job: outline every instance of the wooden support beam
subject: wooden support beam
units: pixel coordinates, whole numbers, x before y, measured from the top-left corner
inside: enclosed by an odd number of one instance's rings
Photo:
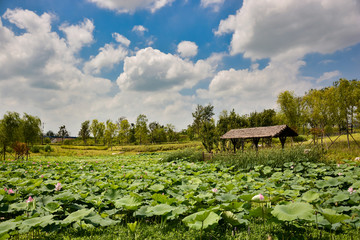
[[[285,143],[286,139],[286,136],[281,136],[283,137],[279,137],[282,147],[283,150],[284,148]]]
[[[252,138],[254,146],[255,146],[256,151],[258,151],[258,145],[260,138]]]

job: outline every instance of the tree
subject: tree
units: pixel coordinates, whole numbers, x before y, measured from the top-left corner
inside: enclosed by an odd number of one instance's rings
[[[53,131],[49,130],[45,135],[45,136],[50,137],[55,137],[56,135]]]
[[[129,121],[125,118],[121,120],[119,124],[119,136],[118,134],[119,142],[122,143],[129,143],[130,141],[129,137],[130,135],[130,125]]]
[[[178,140],[178,135],[175,131],[175,126],[171,124],[167,124],[165,127],[166,136],[168,141],[171,142]]]
[[[86,121],[85,121],[81,124],[81,128],[78,135],[83,139],[84,143],[85,146],[86,144],[87,139],[90,137],[90,121],[88,120]]]
[[[111,149],[112,151],[112,143],[113,139],[116,135],[117,125],[110,120],[108,120],[106,121],[105,138],[107,142],[109,147],[110,145]]]
[[[10,146],[14,143],[19,139],[21,138],[21,120],[19,114],[15,112],[7,112],[3,117],[0,122],[0,145],[2,148],[4,161],[6,158],[6,148]]]
[[[69,136],[69,133],[66,129],[65,125],[63,125],[59,127],[58,136],[62,138],[62,143],[64,140],[64,138]]]
[[[200,137],[203,145],[206,150],[210,153],[211,153],[214,148],[215,145],[217,145],[218,139],[218,135],[216,134],[216,130],[215,123],[214,119],[210,119],[209,121],[204,121],[201,126],[200,133]]]
[[[210,104],[206,106],[197,105],[197,107],[195,111],[192,115],[194,119],[193,125],[195,129],[198,128],[198,133],[203,145],[208,152],[211,152],[213,148],[215,143],[217,143],[217,139],[218,137],[216,133],[215,121],[211,117],[215,115],[213,111],[215,107]]]
[[[104,124],[98,123],[100,122],[96,119],[93,119],[91,124],[90,126],[90,130],[94,138],[94,141],[96,145],[97,143],[97,142],[101,136],[105,135],[103,133],[105,128]]]
[[[214,108],[215,107],[210,104],[206,105],[208,106],[203,106],[198,104],[194,113],[192,113],[193,119],[194,117],[193,123],[193,127],[198,136],[199,136],[200,131],[202,124],[206,121],[210,121],[213,116],[214,116],[214,111],[213,113]]]
[[[300,127],[301,111],[301,98],[297,97],[296,97],[294,93],[289,91],[284,91],[278,95],[277,103],[280,105],[281,112],[284,114],[285,118],[285,123],[291,127],[292,128],[297,129]]]
[[[141,144],[140,145],[146,142],[149,130],[148,131],[147,124],[148,120],[145,114],[140,114],[137,118],[135,126],[135,135],[137,143]]]
[[[24,113],[24,115],[22,121],[22,129],[24,141],[27,145],[33,145],[38,139],[41,135],[42,134],[41,129],[41,122],[40,118]]]

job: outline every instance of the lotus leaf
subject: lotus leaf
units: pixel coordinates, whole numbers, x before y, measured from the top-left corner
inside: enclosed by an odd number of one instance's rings
[[[161,191],[166,187],[164,185],[160,184],[155,184],[151,186],[148,188],[148,189],[152,191],[157,192]]]
[[[149,207],[147,210],[147,213],[151,214],[149,215],[154,215],[161,216],[165,215],[169,213],[176,208],[167,204],[160,204],[153,207]]]
[[[122,207],[128,210],[135,210],[139,208],[137,207],[141,205],[141,202],[131,196],[127,196],[125,197],[124,197],[115,201],[115,206],[116,208],[120,208]]]
[[[302,196],[302,198],[303,200],[308,202],[312,202],[319,199],[320,195],[319,193],[315,192],[312,190],[305,192]]]
[[[78,221],[82,220],[85,217],[94,211],[94,209],[92,208],[90,209],[82,209],[72,213],[63,220],[62,223],[67,224]]]
[[[287,205],[276,205],[273,211],[270,213],[277,218],[282,221],[291,221],[299,219],[306,220],[310,220],[312,219],[314,215],[312,206],[307,203],[298,202],[294,203],[291,203]]]
[[[11,230],[14,230],[20,222],[14,222],[14,220],[7,220],[9,221],[1,222],[0,225],[0,235],[6,233]]]
[[[195,213],[186,217],[182,220],[187,226],[193,229],[199,230],[201,229],[205,229],[214,224],[218,223],[218,222],[221,218],[220,216],[215,213],[211,211],[202,211]]]

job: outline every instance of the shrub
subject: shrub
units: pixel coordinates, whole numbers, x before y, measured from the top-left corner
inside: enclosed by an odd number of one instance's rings
[[[33,153],[39,153],[40,151],[40,147],[38,146],[32,146],[31,151]]]
[[[45,144],[50,144],[51,143],[51,139],[49,138],[45,138],[44,141]]]
[[[44,151],[47,152],[51,152],[52,150],[51,146],[50,145],[46,145],[44,148]]]
[[[166,162],[177,161],[181,160],[185,160],[194,162],[198,161],[202,161],[202,152],[200,151],[198,151],[192,148],[187,148],[187,149],[175,151],[167,154],[163,158],[162,160]]]

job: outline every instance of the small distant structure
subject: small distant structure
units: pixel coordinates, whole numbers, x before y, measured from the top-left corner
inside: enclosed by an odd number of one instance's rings
[[[248,139],[252,139],[253,143],[257,152],[258,148],[258,144],[261,138],[270,139],[279,137],[283,149],[284,148],[285,142],[287,137],[294,137],[299,135],[292,129],[286,125],[278,125],[274,126],[262,127],[249,128],[237,129],[233,129],[224,134],[220,139],[230,139],[234,146],[234,153],[236,150],[236,145],[240,139],[242,146],[242,150],[244,150],[244,142]]]

